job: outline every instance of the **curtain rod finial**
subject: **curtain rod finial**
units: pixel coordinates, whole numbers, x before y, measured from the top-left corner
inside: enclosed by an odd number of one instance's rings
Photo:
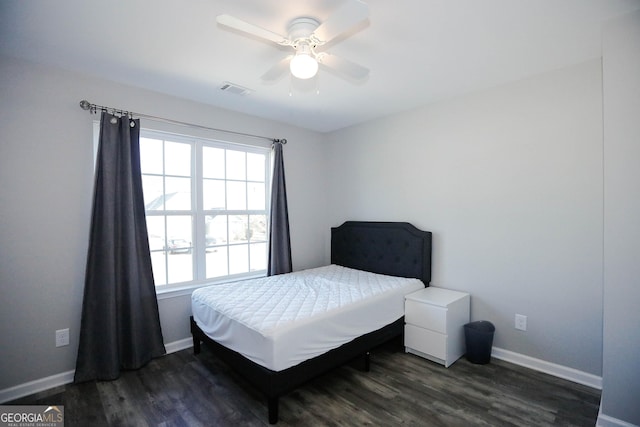
[[[79,104],[82,109],[85,110],[89,110],[91,108],[91,104],[86,100],[81,100]]]
[[[285,139],[274,139],[273,141],[274,143],[287,144],[287,140]]]

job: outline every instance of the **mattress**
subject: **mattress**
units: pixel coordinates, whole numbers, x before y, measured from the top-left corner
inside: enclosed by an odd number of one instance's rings
[[[340,346],[359,336],[376,330],[401,318],[404,314],[404,295],[425,287],[420,280],[376,274],[333,265],[291,273],[199,288],[192,293],[192,311],[194,319],[200,328],[207,336],[262,366],[274,371],[281,371]]]

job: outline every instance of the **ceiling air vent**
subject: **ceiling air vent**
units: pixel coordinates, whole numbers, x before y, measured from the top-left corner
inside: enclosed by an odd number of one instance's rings
[[[220,90],[230,93],[240,95],[246,95],[252,92],[252,90],[233,83],[227,82],[226,81],[220,86]]]

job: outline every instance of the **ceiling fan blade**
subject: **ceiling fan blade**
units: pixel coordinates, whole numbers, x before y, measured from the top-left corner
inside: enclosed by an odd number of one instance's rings
[[[294,55],[289,55],[277,63],[272,67],[264,74],[261,77],[262,80],[266,82],[274,82],[280,78],[288,72],[290,62]]]
[[[244,21],[229,15],[223,14],[216,17],[217,22],[220,24],[242,32],[246,33],[265,39],[281,45],[290,45],[291,43],[289,39],[283,36]]]
[[[318,60],[321,64],[346,76],[358,80],[364,80],[369,74],[369,69],[353,62],[329,53],[324,52],[318,55]]]
[[[344,5],[339,8],[325,21],[314,31],[313,35],[323,44],[328,42],[337,36],[350,29],[368,18],[369,14],[369,9],[367,4],[359,0],[349,0]]]

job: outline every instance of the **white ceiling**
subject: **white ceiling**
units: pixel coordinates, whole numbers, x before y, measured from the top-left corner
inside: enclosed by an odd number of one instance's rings
[[[305,82],[286,77],[272,84],[262,83],[260,76],[290,52],[284,48],[230,30],[216,24],[215,16],[229,14],[274,32],[287,35],[287,24],[294,18],[305,15],[323,21],[347,0],[121,0],[99,1],[75,0],[0,0],[0,53],[54,65],[145,88],[322,132],[329,131],[550,70],[560,68],[601,56],[601,23],[609,19],[640,8],[640,0],[398,0],[368,0],[370,19],[350,34],[331,43],[327,51],[368,67],[372,72],[364,82],[349,81],[321,68],[317,81]],[[254,90],[250,95],[239,96],[218,90],[225,80]]]

